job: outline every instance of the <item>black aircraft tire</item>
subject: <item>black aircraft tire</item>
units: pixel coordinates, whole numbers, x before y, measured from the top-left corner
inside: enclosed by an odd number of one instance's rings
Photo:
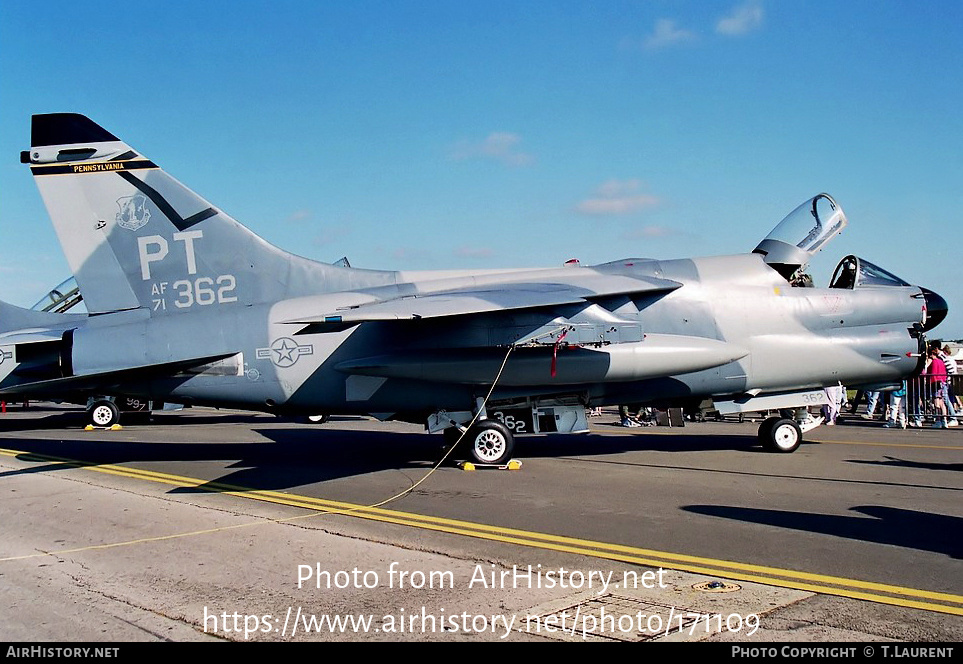
[[[107,400],[95,401],[88,409],[87,414],[90,422],[93,426],[100,427],[110,427],[120,422],[120,410],[114,402]]]
[[[469,429],[464,438],[467,442],[469,451],[473,460],[478,463],[485,464],[502,465],[508,462],[512,457],[514,445],[514,438],[509,429],[496,420],[487,419],[479,421]]]
[[[791,419],[779,419],[777,422],[773,423],[771,431],[768,437],[764,442],[764,446],[769,452],[784,453],[789,453],[793,452],[798,448],[802,441],[802,432],[798,423]]]
[[[778,417],[769,417],[761,423],[758,429],[758,441],[765,447],[770,439],[774,425],[782,418]]]

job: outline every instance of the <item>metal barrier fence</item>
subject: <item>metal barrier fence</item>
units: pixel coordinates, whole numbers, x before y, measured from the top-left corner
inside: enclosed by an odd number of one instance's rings
[[[942,400],[946,416],[963,418],[963,402],[959,399],[963,393],[963,376],[955,375],[950,377],[948,382],[934,382],[932,375],[925,373],[904,382],[905,395],[900,406],[905,411],[909,421],[935,422],[943,418],[944,412],[938,411],[938,403]],[[880,405],[876,408],[882,413],[890,402],[890,393],[885,392],[880,395]]]

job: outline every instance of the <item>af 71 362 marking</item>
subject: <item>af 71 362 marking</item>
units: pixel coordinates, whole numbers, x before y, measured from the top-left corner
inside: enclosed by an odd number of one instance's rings
[[[193,279],[178,280],[171,283],[165,281],[153,283],[151,289],[153,310],[166,310],[168,286],[176,292],[177,297],[172,304],[178,308],[188,308],[196,304],[203,306],[237,301],[235,275],[223,274],[215,277],[204,276]],[[138,236],[138,252],[142,279],[146,281],[150,280],[150,263],[164,260],[170,252],[170,245],[164,237],[159,235]],[[194,241],[203,238],[203,230],[189,231],[175,232],[172,237],[175,242],[182,242],[188,275],[198,274]]]

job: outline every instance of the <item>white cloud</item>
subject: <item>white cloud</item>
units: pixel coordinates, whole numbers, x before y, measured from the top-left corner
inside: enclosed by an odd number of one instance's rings
[[[389,256],[394,259],[409,261],[424,261],[432,258],[432,254],[430,251],[420,247],[396,247],[388,252]]]
[[[619,180],[613,179],[607,181],[598,187],[596,191],[598,195],[610,198],[632,193],[639,190],[642,185],[642,181],[638,179]]]
[[[629,231],[623,234],[623,239],[630,240],[660,238],[681,235],[680,231],[662,226],[651,225]]]
[[[614,216],[627,214],[655,205],[659,202],[655,197],[646,195],[624,197],[608,199],[604,198],[590,199],[583,201],[576,206],[576,210],[581,213],[592,216]]]
[[[667,47],[676,45],[694,40],[697,36],[694,32],[677,27],[675,21],[671,19],[657,19],[654,29],[654,32],[643,39],[642,46],[648,50],[656,50]]]
[[[643,184],[639,179],[617,180],[613,179],[605,182],[597,188],[595,197],[584,200],[577,204],[575,208],[577,212],[590,216],[612,216],[625,215],[658,205],[660,201],[657,197],[639,192]]]
[[[455,249],[455,257],[476,259],[481,258],[491,258],[494,254],[493,250],[487,247],[475,247],[463,246]]]
[[[303,221],[311,218],[313,215],[312,211],[307,209],[298,209],[291,213],[289,217],[288,216],[288,221]]]
[[[764,16],[762,4],[757,0],[750,0],[745,3],[734,8],[731,14],[719,20],[716,25],[716,32],[723,35],[736,37],[745,35],[761,27]]]
[[[525,166],[534,163],[535,159],[533,155],[518,150],[518,145],[522,139],[518,134],[498,131],[490,133],[485,139],[479,142],[475,142],[464,140],[457,143],[451,153],[452,158],[459,160],[478,158],[494,159],[510,166]]]
[[[323,228],[313,236],[312,243],[316,246],[323,247],[340,244],[343,239],[350,235],[350,229],[346,227],[338,227],[336,226]]]

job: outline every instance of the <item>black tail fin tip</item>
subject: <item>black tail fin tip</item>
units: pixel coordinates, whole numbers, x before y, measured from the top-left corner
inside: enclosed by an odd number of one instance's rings
[[[75,113],[33,114],[31,132],[31,146],[36,147],[65,145],[85,143],[115,142],[121,140],[85,116]]]

